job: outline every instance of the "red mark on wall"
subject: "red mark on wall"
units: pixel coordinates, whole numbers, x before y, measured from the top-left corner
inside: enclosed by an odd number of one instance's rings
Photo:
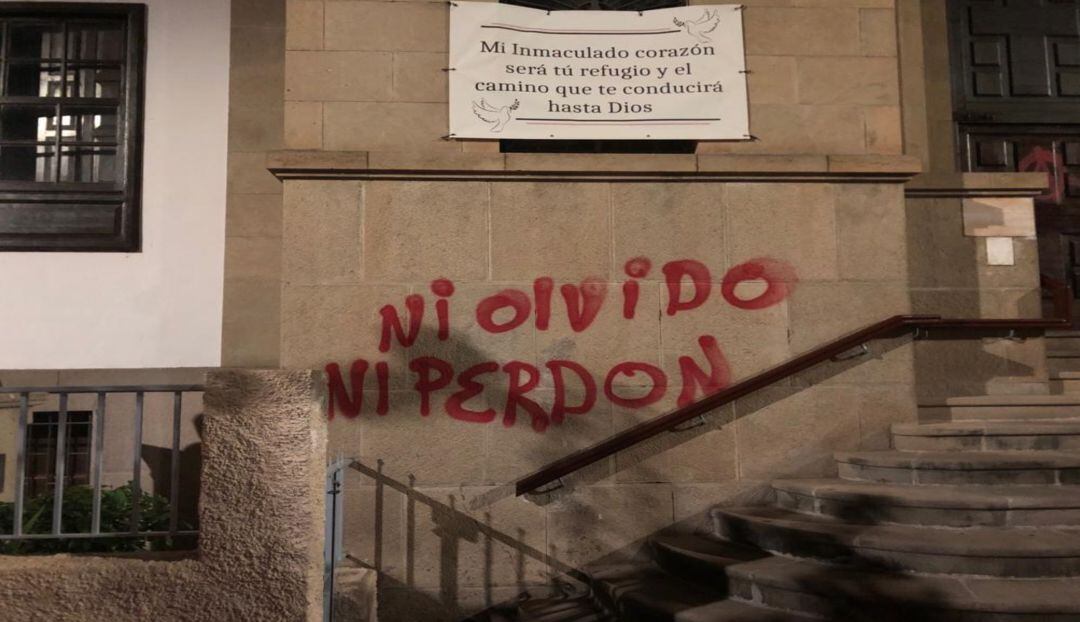
[[[1017,168],[1018,172],[1046,172],[1050,183],[1046,192],[1036,197],[1037,201],[1058,204],[1063,202],[1065,189],[1067,181],[1066,176],[1066,168],[1061,154],[1036,144],[1020,161]]]
[[[623,361],[598,374],[575,361],[560,359],[545,362],[542,369],[526,361],[480,362],[458,372],[450,362],[434,356],[419,356],[407,359],[422,416],[429,416],[438,406],[450,417],[464,422],[487,424],[496,420],[500,413],[492,406],[494,391],[505,393],[501,411],[503,425],[512,426],[525,417],[534,431],[542,432],[552,425],[561,425],[568,416],[583,416],[595,407],[601,394],[612,404],[629,409],[645,408],[663,400],[671,386],[682,388],[676,402],[681,407],[730,385],[731,368],[716,338],[702,334],[697,340],[700,355],[678,357],[678,378],[671,379],[663,369],[645,361]],[[549,276],[535,279],[531,294],[518,289],[504,289],[479,301],[473,311],[478,327],[492,334],[512,332],[532,321],[535,330],[549,331],[554,303],[556,284]],[[786,300],[798,281],[791,265],[769,258],[756,258],[729,269],[720,282],[721,299],[736,310],[753,311],[764,309]],[[704,308],[713,295],[713,277],[707,266],[697,260],[683,259],[661,265],[668,300],[661,306],[669,317]],[[567,324],[577,334],[592,328],[608,303],[608,282],[592,277],[579,284],[567,283],[558,286]],[[403,310],[388,304],[379,309],[382,322],[379,351],[388,352],[395,341],[403,352],[414,346],[420,333],[427,302],[421,294],[406,296]],[[368,360],[356,359],[349,368],[348,386],[338,363],[327,364],[331,419],[337,412],[349,419],[361,414]],[[624,264],[627,279],[622,283],[621,318],[632,321],[639,313],[640,280],[648,277],[653,266],[647,257],[634,257]],[[450,321],[455,285],[445,278],[431,282],[438,340],[451,339]],[[374,363],[376,389],[375,412],[381,416],[390,412],[389,364],[383,360]],[[546,374],[550,378],[553,398],[546,408],[536,396]]]
[[[749,310],[759,310],[775,305],[787,298],[797,281],[794,269],[788,264],[767,258],[758,258],[731,268],[724,277],[721,290],[725,300],[734,307]],[[736,291],[739,285],[750,281],[763,281],[766,287],[764,291],[758,295],[748,299],[740,298]]]

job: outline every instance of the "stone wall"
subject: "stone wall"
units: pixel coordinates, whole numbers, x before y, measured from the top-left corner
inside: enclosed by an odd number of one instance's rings
[[[418,151],[441,154],[499,151],[491,142],[448,142],[440,139],[448,133],[446,108],[448,8],[444,1],[288,0],[285,81],[285,146],[289,149],[320,149],[330,151]],[[900,154],[902,149],[895,13],[892,0],[856,0],[840,3],[828,0],[747,0],[744,20],[752,133],[760,139],[751,143],[700,143],[698,153]]]
[[[201,514],[200,548],[197,555],[140,557],[75,556],[5,557],[0,561],[0,596],[5,618],[32,621],[86,621],[106,619],[201,620],[322,620],[323,528],[326,432],[323,379],[320,373],[301,371],[248,372],[239,370],[210,372],[206,396],[207,421]]]
[[[633,183],[618,178],[579,184],[558,177],[525,181],[344,180],[286,180],[281,361],[290,368],[329,367],[334,414],[330,425],[331,453],[356,457],[364,467],[347,480],[346,550],[384,571],[380,603],[383,620],[450,619],[544,583],[549,576],[631,548],[634,541],[722,502],[760,501],[772,477],[830,475],[834,450],[887,447],[887,424],[915,418],[910,347],[878,343],[871,361],[821,370],[712,415],[707,425],[628,452],[581,475],[572,493],[544,506],[513,498],[506,486],[542,465],[676,406],[681,395],[701,397],[704,376],[722,383],[739,380],[856,328],[910,310],[902,183],[880,177],[829,181],[695,181],[689,176],[664,183]],[[571,361],[584,367],[595,386],[595,402],[581,377],[561,369],[566,391],[560,398],[550,362]],[[707,276],[687,276],[674,286],[665,275],[688,259],[709,270]],[[551,278],[550,318],[538,328],[538,293]],[[326,166],[312,154],[285,156],[273,166]],[[736,284],[746,265],[764,269],[773,294],[757,279]],[[413,334],[406,299],[423,297],[422,316]],[[603,296],[595,317],[585,321],[581,299]],[[627,282],[639,290],[632,319],[626,318]],[[439,299],[447,302],[446,333],[440,337]],[[588,167],[596,159],[568,158],[567,167]],[[416,388],[422,374],[436,387],[429,392]],[[524,300],[529,309],[516,316],[511,300]],[[384,317],[401,319],[402,340]],[[696,168],[718,156],[690,157]],[[648,258],[648,273],[628,261]],[[560,421],[555,412],[558,403],[571,408]],[[717,360],[702,339],[715,339]],[[699,306],[693,299],[707,288],[710,294]],[[513,384],[522,400],[508,399]]]
[[[545,464],[676,406],[680,399],[741,379],[856,328],[913,309],[913,282],[929,293],[914,300],[922,311],[934,312],[936,284],[925,279],[928,239],[978,251],[936,213],[916,212],[905,203],[904,182],[919,170],[920,151],[907,156],[901,118],[919,119],[918,111],[901,110],[911,100],[899,67],[923,65],[899,54],[897,13],[919,25],[919,12],[887,0],[763,0],[744,3],[752,142],[702,142],[691,155],[502,154],[492,141],[446,141],[447,6],[439,2],[382,2],[366,0],[289,0],[286,18],[284,152],[270,155],[266,165],[284,181],[280,361],[287,368],[327,368],[332,392],[331,451],[360,460],[347,482],[346,549],[380,571],[380,614],[384,620],[453,619],[613,555],[630,553],[642,537],[681,521],[691,524],[713,503],[758,503],[773,477],[830,475],[835,450],[886,448],[888,424],[915,419],[915,349],[903,341],[875,343],[870,356],[821,368],[713,414],[705,425],[653,441],[573,477],[572,490],[534,503],[514,498],[507,485]],[[1020,268],[1001,277],[1002,296],[1029,285],[1030,272]],[[965,269],[979,258],[956,255]],[[996,315],[1006,303],[978,310]]]
[[[285,0],[232,0],[227,203],[225,228],[226,240],[222,351],[222,364],[227,366],[276,367],[279,363],[280,296],[281,284],[281,185],[267,172],[264,162],[266,152],[283,148],[285,13]]]

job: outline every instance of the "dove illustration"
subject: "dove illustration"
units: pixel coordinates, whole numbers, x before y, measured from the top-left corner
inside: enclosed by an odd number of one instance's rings
[[[689,34],[694,37],[700,42],[710,42],[711,38],[706,35],[717,28],[719,21],[719,16],[716,10],[706,10],[701,18],[695,21],[682,21],[677,18],[673,18],[675,25],[683,29]]]
[[[513,104],[497,108],[487,103],[485,99],[481,99],[479,102],[473,101],[473,110],[475,115],[486,123],[494,124],[491,128],[491,132],[501,132],[506,125],[512,118],[512,112],[517,109],[519,105],[519,101],[515,99]]]

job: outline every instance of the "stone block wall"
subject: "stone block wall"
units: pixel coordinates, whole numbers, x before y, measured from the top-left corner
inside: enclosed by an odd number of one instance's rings
[[[279,362],[281,266],[281,186],[265,168],[265,153],[283,147],[285,24],[285,0],[234,0],[231,4],[231,34],[226,239],[222,350],[222,364],[228,366],[275,367]]]
[[[490,141],[452,142],[441,140],[446,133],[448,5],[438,1],[320,0],[287,0],[288,31],[285,56],[285,148],[337,151],[420,151],[444,154],[499,151]],[[744,21],[750,100],[751,131],[758,141],[700,143],[698,153],[899,154],[903,151],[894,0],[857,0],[839,3],[826,0],[750,0],[746,4]]]
[[[978,251],[948,224],[933,224],[948,214],[906,203],[903,184],[919,167],[907,153],[906,109],[910,84],[899,76],[901,65],[923,67],[901,52],[897,17],[912,21],[912,4],[887,0],[753,0],[744,12],[752,142],[701,142],[695,155],[502,154],[494,141],[446,141],[447,5],[435,1],[289,0],[286,5],[284,151],[266,162],[284,183],[279,361],[288,368],[327,368],[334,407],[330,428],[330,452],[358,458],[360,468],[347,479],[346,549],[380,571],[380,614],[384,620],[453,619],[611,555],[630,552],[641,538],[680,521],[694,522],[712,504],[759,502],[773,477],[830,475],[835,450],[887,448],[889,423],[915,419],[916,348],[901,342],[875,343],[870,357],[824,367],[712,414],[706,425],[656,440],[597,465],[573,479],[573,491],[536,504],[512,497],[507,485],[538,467],[669,409],[712,386],[739,380],[866,324],[914,309],[936,313],[939,287],[928,248],[953,247],[961,272],[978,260]],[[956,312],[1005,313],[1032,276],[1027,264],[991,275],[1001,305],[957,308]],[[966,275],[957,289],[991,287]]]
[[[633,548],[634,541],[674,523],[694,518],[714,503],[760,501],[773,477],[831,475],[833,451],[887,447],[887,424],[915,418],[911,349],[906,345],[879,343],[871,360],[848,366],[827,367],[711,415],[708,425],[625,452],[576,479],[573,492],[543,506],[512,497],[508,484],[551,461],[675,407],[684,392],[699,398],[707,381],[737,381],[859,327],[910,310],[902,184],[880,180],[861,183],[779,182],[574,182],[557,178],[529,180],[285,180],[281,360],[289,368],[328,368],[333,404],[329,451],[359,459],[363,472],[350,473],[346,488],[346,550],[383,571],[380,599],[382,620],[451,619],[545,583],[551,576]],[[588,381],[562,367],[563,388],[557,387],[551,361],[572,361],[588,372]],[[632,319],[627,317],[626,283],[637,289]],[[670,280],[680,265],[707,269]],[[771,283],[738,277],[748,268]],[[446,301],[446,324],[441,324],[437,301]],[[602,300],[591,316],[583,300]]]

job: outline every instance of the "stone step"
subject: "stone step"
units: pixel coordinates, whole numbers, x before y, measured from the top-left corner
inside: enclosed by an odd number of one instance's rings
[[[906,451],[973,451],[1016,450],[1057,450],[1080,451],[1080,420],[1051,419],[1047,420],[1002,421],[966,421],[926,424],[893,424],[891,428],[894,449]]]
[[[846,480],[922,485],[955,485],[959,484],[992,485],[1037,485],[1080,484],[1080,452],[1014,450],[1009,451],[951,452],[916,452],[902,451],[840,452],[835,455],[840,477]]]
[[[517,616],[512,619],[516,622],[608,622],[613,620],[610,616],[597,609],[591,602],[590,597],[577,597],[579,598],[526,600],[517,606]]]
[[[1050,393],[1063,394],[1075,394],[1080,393],[1080,371],[1057,371],[1050,374],[1049,389]]]
[[[1080,351],[1066,350],[1048,350],[1046,353],[1047,365],[1048,371],[1052,374],[1074,371],[1080,371]]]
[[[778,557],[771,557],[732,567],[729,572],[731,590],[739,600],[781,609],[802,611],[825,619],[861,622],[1074,622],[1080,618],[1080,579],[1004,579],[1000,578],[889,573],[862,568],[854,569]]]
[[[1080,486],[911,486],[848,481],[833,479],[812,480],[777,480],[772,483],[779,507],[801,513],[823,515],[861,524],[886,523],[952,527],[1080,525]]]
[[[741,545],[696,534],[654,536],[650,538],[650,546],[653,560],[663,569],[671,574],[692,582],[714,586],[722,585],[726,576],[726,568],[732,565],[769,556],[767,552],[752,546]]]
[[[742,544],[753,545],[774,553],[837,563],[869,565],[885,569],[938,574],[968,574],[1007,577],[1056,577],[1080,574],[1080,529],[1060,527],[1021,528],[971,527],[961,531],[956,529],[905,525],[866,525],[849,523],[828,517],[800,514],[776,507],[731,508],[712,509],[714,536]]]
[[[593,573],[594,588],[619,622],[706,622],[730,621],[749,622],[780,622],[809,619],[796,613],[774,610],[726,600],[727,581],[723,580],[707,587],[685,581],[651,565],[641,564],[614,567]]]
[[[1073,418],[1080,419],[1080,395],[1061,394],[1053,395],[1023,394],[1016,395],[1006,394],[955,397],[919,403],[920,416],[926,420],[944,421],[977,420]]]

